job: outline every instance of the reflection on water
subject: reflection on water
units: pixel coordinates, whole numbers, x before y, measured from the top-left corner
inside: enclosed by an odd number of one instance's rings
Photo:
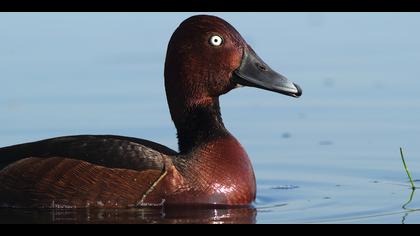
[[[407,207],[412,201],[416,190],[416,188],[412,188],[412,189],[409,199],[402,207],[404,210],[417,210],[415,209],[411,209]]]
[[[417,212],[420,211],[420,208],[412,208],[408,207],[411,202],[413,201],[416,188],[412,188],[411,193],[409,197],[409,199],[402,207],[405,211],[404,215],[403,215],[401,223],[404,224],[406,223],[407,219],[411,213]]]
[[[112,223],[135,224],[149,224],[157,223],[172,224],[176,223],[193,224],[222,224],[226,223],[247,224],[251,224],[256,223],[256,209],[252,207],[246,208],[202,208],[180,207],[168,208],[163,209],[159,208],[120,209],[62,209],[46,210],[0,209],[0,215],[1,223],[57,223],[61,224],[74,223]]]

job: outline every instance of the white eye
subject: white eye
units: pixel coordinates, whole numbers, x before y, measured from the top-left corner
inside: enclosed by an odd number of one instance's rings
[[[220,46],[223,42],[223,41],[222,37],[221,37],[217,35],[214,35],[210,37],[209,42],[212,46]]]

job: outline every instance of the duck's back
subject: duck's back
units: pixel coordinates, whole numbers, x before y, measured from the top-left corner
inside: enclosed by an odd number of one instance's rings
[[[0,169],[1,169],[12,163],[25,158],[32,157],[48,158],[49,157],[62,157],[84,161],[112,168],[121,168],[137,170],[152,169],[162,169],[162,161],[166,156],[178,154],[176,152],[164,146],[147,140],[128,137],[108,135],[79,135],[77,136],[70,136],[60,137],[0,148]]]

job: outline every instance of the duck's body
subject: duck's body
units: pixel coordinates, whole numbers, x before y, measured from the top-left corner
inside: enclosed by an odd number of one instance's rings
[[[88,135],[63,137],[3,148],[0,152],[2,158],[9,160],[1,165],[6,166],[0,173],[0,202],[9,207],[73,207],[77,208],[86,207],[126,207],[168,204],[199,204],[246,205],[255,198],[255,180],[249,159],[237,140],[230,136],[218,138],[201,146],[188,155],[181,155],[172,150],[152,142],[132,138],[113,136],[95,136]]]
[[[240,84],[263,88],[294,96],[300,96],[301,89],[274,72],[261,60],[245,42],[233,27],[219,18],[210,16],[195,16],[184,21],[173,35],[169,44],[165,67],[165,84],[170,112],[178,132],[179,153],[162,145],[142,139],[107,135],[88,135],[61,137],[30,143],[0,148],[0,206],[13,207],[73,207],[77,208],[92,207],[126,207],[169,204],[190,204],[248,205],[255,199],[256,191],[255,178],[251,163],[246,152],[236,138],[227,131],[221,119],[218,97],[236,87]],[[259,81],[258,73],[263,74],[268,81]]]

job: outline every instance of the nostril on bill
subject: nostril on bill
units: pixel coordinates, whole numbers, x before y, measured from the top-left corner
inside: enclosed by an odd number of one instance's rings
[[[264,65],[257,63],[256,64],[257,68],[262,71],[267,71],[267,69]]]

